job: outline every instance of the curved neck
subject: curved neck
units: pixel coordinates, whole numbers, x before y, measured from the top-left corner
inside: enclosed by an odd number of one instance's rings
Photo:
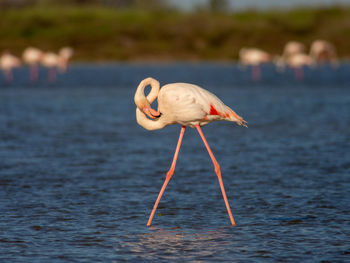
[[[140,82],[140,83],[136,91],[134,98],[135,103],[138,107],[142,109],[144,106],[148,106],[154,102],[154,101],[157,97],[160,89],[160,85],[158,81],[152,78],[147,78]],[[147,97],[145,96],[144,89],[149,85],[151,85],[151,90]]]
[[[162,116],[156,119],[152,120],[146,117],[142,110],[146,107],[151,107],[150,105],[157,99],[160,88],[160,85],[158,81],[152,78],[146,78],[140,83],[136,91],[134,98],[135,103],[137,107],[136,110],[136,115],[137,123],[141,126],[148,130],[154,130],[161,129],[167,125],[163,120]],[[151,90],[147,97],[145,96],[144,91],[145,87],[151,84]]]

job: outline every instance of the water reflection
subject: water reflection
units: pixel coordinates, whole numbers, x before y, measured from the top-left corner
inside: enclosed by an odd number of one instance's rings
[[[122,238],[126,242],[115,248],[117,253],[127,251],[134,256],[131,257],[146,260],[154,260],[156,255],[162,255],[160,259],[173,260],[175,259],[198,260],[205,258],[210,258],[215,256],[215,259],[220,259],[220,254],[224,251],[230,250],[233,248],[230,239],[232,239],[232,231],[234,231],[234,227],[229,226],[201,232],[202,231],[195,231],[178,227],[170,229],[165,229],[152,226],[149,232],[136,235],[132,237]]]

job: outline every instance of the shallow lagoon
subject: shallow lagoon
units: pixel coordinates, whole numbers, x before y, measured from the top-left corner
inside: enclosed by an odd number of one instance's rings
[[[23,68],[15,72],[16,80],[12,85],[2,85],[0,89],[0,216],[0,259],[4,262],[164,262],[172,261],[203,262],[311,262],[320,261],[345,262],[350,255],[350,180],[350,164],[349,65],[333,70],[326,68],[307,71],[303,82],[294,80],[292,71],[278,74],[269,66],[263,69],[262,80],[257,84],[250,80],[249,73],[231,65],[205,64],[145,65],[117,64],[113,65],[74,65],[66,75],[59,76],[57,84],[48,84],[42,69],[40,83],[31,85],[27,81],[27,70]],[[157,77],[162,84],[175,81],[198,83],[214,93],[248,121],[248,130],[223,121],[204,126],[203,131],[221,166],[226,191],[237,226],[231,227],[212,164],[198,134],[192,129],[186,130],[175,174],[161,201],[151,228],[146,227],[147,220],[171,162],[180,127],[176,125],[154,132],[149,132],[136,125],[133,95],[139,80],[149,76]]]

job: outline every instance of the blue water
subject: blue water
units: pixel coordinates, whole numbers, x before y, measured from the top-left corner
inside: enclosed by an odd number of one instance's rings
[[[261,81],[257,83],[250,80],[248,72],[230,65],[210,64],[145,65],[117,64],[113,65],[74,65],[66,75],[59,76],[56,84],[46,83],[46,71],[42,68],[39,84],[28,83],[26,68],[16,70],[13,84],[0,81],[0,262],[278,262],[347,262],[350,256],[350,67],[346,64],[336,69],[326,68],[307,70],[303,81],[294,80],[292,71],[278,74],[270,67],[264,68]],[[133,94],[140,80],[151,75],[163,83],[182,81],[197,83],[213,92],[248,121],[248,129],[226,122],[215,122],[204,127],[203,131],[220,165],[229,202],[237,225],[231,226],[213,167],[199,136],[193,128],[186,130],[175,173],[161,201],[151,227],[146,227],[147,220],[171,162],[180,129],[179,125],[169,126],[160,131],[148,132],[136,124]]]

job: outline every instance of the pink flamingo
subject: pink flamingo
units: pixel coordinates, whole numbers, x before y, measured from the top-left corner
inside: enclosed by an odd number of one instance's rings
[[[57,74],[56,69],[61,66],[60,61],[60,56],[52,52],[48,52],[44,53],[41,59],[41,62],[43,66],[48,68],[48,81],[51,83],[55,82],[57,77]]]
[[[320,64],[330,62],[333,66],[337,66],[339,62],[338,62],[336,49],[334,45],[329,42],[325,40],[315,40],[312,44],[310,48],[310,56],[315,60],[317,64]]]
[[[73,48],[69,47],[62,47],[59,51],[59,57],[60,59],[59,64],[59,68],[61,73],[65,73],[67,71],[68,65],[74,53],[74,52]]]
[[[29,47],[25,49],[22,56],[24,63],[28,64],[30,68],[30,78],[31,82],[36,82],[38,79],[38,70],[39,64],[41,60],[43,53],[40,49],[32,47]]]
[[[306,54],[302,53],[296,53],[298,54],[294,54],[288,57],[287,61],[286,61],[289,66],[294,69],[295,77],[298,80],[303,80],[304,76],[303,66],[313,66],[315,62],[314,61],[312,57]]]
[[[65,73],[67,69],[69,60],[73,54],[73,50],[70,48],[66,47],[66,48],[61,49],[58,55],[52,52],[47,52],[42,54],[41,61],[40,61],[43,66],[48,68],[48,81],[51,83],[55,82],[57,77],[57,68],[61,73]]]
[[[282,56],[284,59],[288,59],[291,55],[292,56],[296,54],[305,53],[305,51],[306,49],[304,44],[300,42],[296,41],[290,41],[285,44]]]
[[[271,56],[266,52],[262,50],[255,48],[242,48],[239,52],[239,56],[240,64],[243,65],[247,65],[252,67],[252,79],[255,81],[259,81],[261,77],[261,75],[260,64],[270,62],[271,60]]]
[[[136,111],[136,116],[138,124],[148,130],[154,130],[161,129],[168,125],[177,123],[182,125],[177,145],[171,166],[166,175],[165,181],[157,198],[146,226],[150,226],[159,202],[167,185],[174,173],[176,163],[184,133],[187,126],[196,128],[201,137],[214,165],[215,171],[218,178],[223,197],[229,216],[232,225],[236,225],[235,224],[225,192],[222,180],[220,167],[212,152],[200,127],[205,125],[213,121],[225,120],[235,122],[240,125],[247,127],[246,122],[216,96],[208,91],[196,85],[185,83],[175,83],[164,85],[160,90],[160,85],[158,81],[152,78],[147,78],[140,82],[135,94],[134,101],[137,106]],[[158,110],[151,109],[151,104],[158,98]],[[144,93],[144,88],[151,84],[151,91],[146,97]]]
[[[288,60],[293,56],[300,54],[304,54],[306,49],[304,44],[300,42],[296,41],[290,41],[285,44],[282,55],[280,56],[276,56],[274,60],[275,63],[278,71],[280,72],[284,71],[286,64],[288,64]]]
[[[4,52],[2,56],[0,58],[0,67],[3,71],[6,81],[7,83],[12,82],[13,78],[13,71],[12,73],[13,68],[19,67],[21,64],[21,63],[20,59],[13,55],[8,52]]]

